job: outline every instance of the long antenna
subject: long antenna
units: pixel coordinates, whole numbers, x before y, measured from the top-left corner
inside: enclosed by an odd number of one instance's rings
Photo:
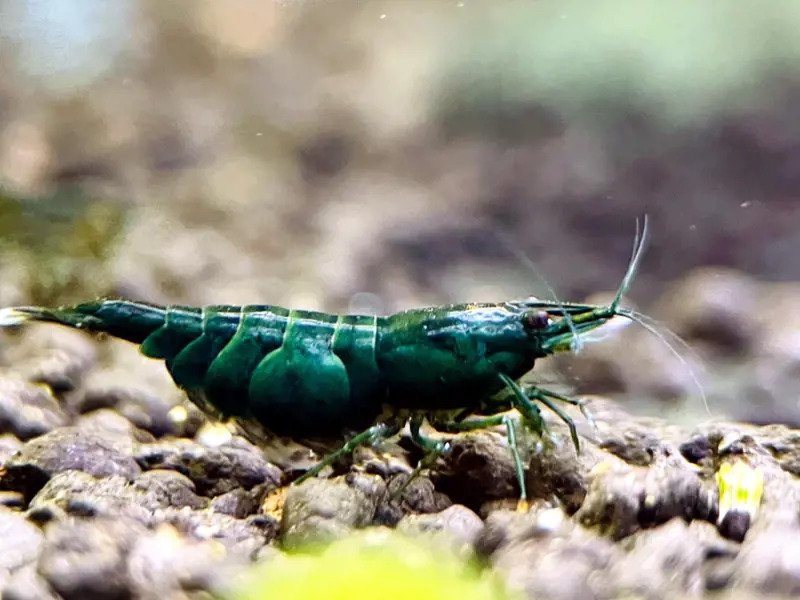
[[[630,310],[624,309],[619,314],[638,324],[658,339],[681,364],[685,368],[693,384],[700,394],[700,396],[707,414],[711,414],[710,409],[705,391],[698,377],[691,365],[686,359],[668,339],[664,332],[660,330],[655,321],[646,315]],[[674,340],[677,340],[688,349],[693,351],[684,340],[668,329],[664,328],[668,335],[672,336]]]

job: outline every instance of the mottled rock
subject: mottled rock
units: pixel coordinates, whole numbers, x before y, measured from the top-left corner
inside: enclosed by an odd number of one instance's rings
[[[227,552],[240,558],[250,560],[254,558],[260,548],[277,537],[279,527],[276,519],[262,515],[256,515],[243,519],[238,519],[224,514],[207,511],[193,511],[184,509],[165,512],[167,517],[166,522],[172,525],[179,531],[197,540],[213,540],[223,545]]]
[[[472,545],[479,535],[483,528],[483,522],[477,514],[462,505],[454,505],[438,513],[406,515],[397,525],[397,529],[409,533],[426,533],[443,534],[451,538],[458,544]]]
[[[0,591],[4,600],[58,600],[58,596],[52,590],[45,579],[37,572],[36,563],[33,562],[15,571],[10,577],[8,581]]]
[[[256,487],[251,490],[235,489],[215,497],[211,501],[209,505],[213,511],[232,516],[236,518],[243,518],[250,514],[254,514],[258,509],[266,490],[261,487]]]
[[[178,395],[161,393],[156,389],[140,384],[127,373],[118,369],[92,372],[88,377],[83,388],[83,395],[76,407],[79,412],[87,412],[101,408],[114,408],[137,427],[148,431],[157,437],[181,432],[179,426],[170,416],[170,412],[178,400]],[[130,379],[131,383],[121,383]]]
[[[484,556],[489,556],[499,549],[530,539],[542,538],[570,531],[574,526],[562,509],[552,507],[542,502],[537,502],[525,513],[515,510],[503,509],[495,510],[488,515],[480,532],[475,541],[475,548],[478,553]]]
[[[438,489],[456,503],[464,505],[475,511],[479,510],[482,503],[489,499],[519,497],[519,492],[513,460],[502,434],[486,431],[468,435],[457,436],[453,439],[451,451],[442,457],[443,467],[435,469],[431,476]]]
[[[195,486],[190,479],[177,472],[166,470],[151,470],[138,476],[132,485],[137,493],[141,493],[161,504],[177,507],[183,507],[200,508],[206,505],[205,499],[198,497],[195,492]]]
[[[609,423],[606,428],[606,423],[599,421],[597,428],[597,445],[602,449],[608,451],[631,465],[648,466],[652,463],[659,448],[664,442],[664,438],[662,429],[663,423],[657,420],[631,419],[629,421]]]
[[[83,356],[77,355],[65,350],[54,349],[44,353],[26,367],[25,371],[30,381],[48,386],[54,393],[59,394],[77,389],[82,379],[90,365]]]
[[[683,519],[675,518],[660,527],[637,532],[626,542],[630,549],[625,557],[614,565],[608,576],[615,581],[619,591],[632,597],[652,598],[664,596],[671,593],[677,596],[698,596],[704,591],[703,566],[706,555],[706,549],[696,529],[691,528]]]
[[[714,451],[711,440],[706,436],[700,435],[695,435],[689,440],[683,443],[679,446],[679,450],[686,460],[695,464],[701,465],[713,455]]]
[[[352,457],[352,464],[357,466],[360,470],[368,473],[380,475],[385,480],[399,474],[410,474],[414,469],[409,463],[407,454],[399,444],[385,441],[378,447],[364,446],[357,448]]]
[[[142,471],[132,457],[133,442],[127,437],[80,430],[72,426],[58,429],[27,442],[18,454],[9,459],[5,466],[6,471],[0,478],[0,488],[19,491],[31,498],[54,475],[63,471],[76,470],[95,476],[112,476],[117,475],[132,480]]]
[[[8,461],[8,459],[22,449],[23,443],[17,437],[12,434],[2,434],[0,437],[0,468]]]
[[[75,516],[126,517],[134,519],[146,525],[150,525],[168,520],[169,516],[163,512],[167,509],[178,509],[185,507],[192,509],[205,508],[207,501],[194,493],[194,485],[187,477],[172,471],[154,471],[143,473],[133,481],[121,476],[115,476],[98,478],[83,472],[69,471],[54,475],[30,502],[29,511],[40,511],[53,507]]]
[[[80,416],[75,422],[75,427],[83,431],[99,431],[103,433],[114,435],[118,435],[129,438],[133,438],[136,434],[136,429],[130,421],[117,412],[107,408],[90,411]]]
[[[733,586],[751,590],[758,595],[771,594],[800,595],[800,527],[795,519],[792,522],[770,526],[759,530],[756,536],[752,530],[744,542],[734,565],[734,573],[730,579]]]
[[[574,512],[582,505],[588,492],[591,471],[604,455],[592,444],[585,441],[581,447],[581,452],[577,453],[571,442],[562,437],[563,442],[547,447],[531,456],[526,473],[526,483],[529,498],[538,498],[548,500],[552,498],[558,498],[569,512]]]
[[[189,477],[195,484],[197,491],[200,495],[212,497],[226,493],[238,488],[251,489],[257,485],[267,484],[275,488],[279,483],[283,474],[279,469],[267,461],[255,446],[240,447],[226,444],[220,447],[210,448],[188,440],[177,439],[160,441],[152,444],[143,444],[137,452],[136,459],[143,469],[173,469]]]
[[[17,569],[36,558],[43,543],[43,536],[39,528],[27,520],[23,514],[0,506],[0,570],[12,570]]]
[[[231,571],[235,564],[241,566],[243,560],[232,561],[224,546],[215,540],[199,540],[184,536],[172,525],[162,525],[140,537],[135,542],[128,557],[128,574],[132,589],[137,597],[150,598],[165,598],[180,597],[179,592],[188,591],[210,590],[221,585],[227,578],[233,575]]]
[[[376,495],[368,495],[363,490],[363,486],[349,485],[343,478],[327,479],[311,479],[298,486],[289,489],[284,505],[280,527],[282,545],[287,548],[294,548],[310,544],[322,543],[343,537],[355,528],[367,526],[372,520],[377,506],[385,492],[385,485],[381,491],[382,480],[378,477],[364,474],[357,477],[372,479],[376,484]]]
[[[430,513],[437,513],[449,507],[452,503],[448,497],[436,490],[432,481],[426,477],[418,476],[409,481],[409,474],[401,473],[389,480],[387,487],[387,491],[376,512],[375,520],[376,524],[395,525],[407,514]]]
[[[715,512],[716,495],[701,480],[696,471],[678,452],[667,447],[659,449],[650,468],[630,466],[615,459],[606,461],[595,467],[586,499],[576,516],[582,524],[599,528],[601,532],[614,538],[624,538],[640,528],[663,523],[676,516],[707,519]]]
[[[146,529],[135,520],[102,518],[89,520],[79,519],[53,523],[48,527],[46,543],[39,559],[38,570],[56,592],[66,600],[122,600],[134,597],[127,566],[127,558],[137,539],[146,534]]]
[[[609,540],[597,537],[567,520],[561,510],[542,507],[523,514],[496,512],[487,519],[487,531],[481,534],[477,543],[479,550],[485,550],[493,545],[490,562],[502,577],[511,590],[520,592],[530,598],[549,598],[559,600],[606,598],[612,597],[614,583],[608,576],[608,569],[623,557],[622,551]],[[487,543],[492,536],[496,539],[493,544]]]
[[[41,435],[67,422],[67,417],[58,402],[46,387],[15,378],[3,377],[0,381],[0,433],[10,433],[19,438],[25,440]]]

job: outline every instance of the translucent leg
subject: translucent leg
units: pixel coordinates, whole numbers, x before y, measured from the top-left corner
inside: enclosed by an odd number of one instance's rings
[[[410,474],[407,480],[395,491],[391,494],[391,499],[398,497],[408,486],[412,481],[418,477],[423,470],[432,466],[438,457],[450,450],[450,446],[449,442],[442,440],[436,440],[429,438],[420,432],[420,428],[424,420],[423,415],[414,415],[411,419],[409,425],[412,441],[420,448],[424,451],[424,455],[417,465]]]
[[[543,403],[566,423],[569,429],[572,440],[577,452],[580,452],[580,444],[574,421],[563,410],[554,400],[577,406],[583,415],[592,427],[595,427],[595,421],[582,400],[574,398],[545,389],[534,386],[525,386],[524,391],[528,397],[537,399]]]
[[[582,401],[554,392],[534,386],[525,386],[524,389],[506,375],[501,373],[500,377],[513,394],[512,404],[520,411],[528,424],[541,435],[545,430],[545,425],[540,412],[531,400],[537,400],[546,406],[565,422],[569,429],[570,435],[577,452],[580,452],[580,442],[574,421],[554,400],[568,403],[579,407],[584,416],[592,423],[592,420]]]
[[[366,444],[371,444],[395,435],[399,431],[400,427],[393,424],[379,423],[356,435],[350,439],[339,449],[325,456],[313,467],[293,482],[294,485],[300,484],[308,479],[316,476],[326,467],[343,457],[352,453],[360,446]]]
[[[505,374],[500,374],[499,377],[512,393],[511,403],[521,414],[526,425],[539,435],[543,436],[546,430],[546,426],[539,409],[517,383]]]
[[[535,386],[526,385],[522,387],[526,391],[530,389],[536,390],[550,398],[573,405],[579,408],[584,417],[594,426],[594,420],[584,401],[578,398],[574,398]]]

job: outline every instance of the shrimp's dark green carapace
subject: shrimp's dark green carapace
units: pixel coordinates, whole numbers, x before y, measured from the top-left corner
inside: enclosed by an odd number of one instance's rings
[[[266,433],[300,439],[339,438],[356,432],[345,444],[299,478],[306,479],[363,443],[373,443],[396,434],[408,422],[413,441],[431,455],[447,451],[449,443],[424,436],[420,428],[426,420],[435,430],[450,433],[505,425],[523,500],[525,496],[524,473],[515,440],[515,408],[525,426],[540,435],[546,431],[539,404],[556,412],[568,425],[577,449],[578,438],[573,421],[559,408],[560,401],[580,405],[580,401],[537,387],[520,385],[519,380],[533,368],[536,359],[576,347],[584,335],[618,315],[631,317],[629,311],[618,307],[640,263],[645,229],[637,239],[629,269],[613,301],[607,306],[527,300],[496,303],[451,305],[404,311],[388,316],[336,315],[264,305],[188,307],[155,305],[124,300],[103,300],[59,308],[18,307],[0,310],[0,325],[16,325],[28,320],[46,321],[110,335],[138,344],[143,355],[163,360],[175,383],[201,408],[217,417],[234,419],[251,438]]]

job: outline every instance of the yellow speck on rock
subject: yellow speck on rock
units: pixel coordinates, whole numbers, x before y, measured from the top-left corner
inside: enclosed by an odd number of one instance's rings
[[[752,520],[756,515],[762,499],[764,483],[762,471],[753,467],[744,460],[736,460],[722,464],[716,474],[716,478],[719,491],[719,522],[721,522],[728,513],[734,510],[749,514]]]
[[[279,520],[281,519],[282,513],[289,487],[285,486],[272,490],[267,494],[262,503],[262,511],[267,515],[274,517]]]

